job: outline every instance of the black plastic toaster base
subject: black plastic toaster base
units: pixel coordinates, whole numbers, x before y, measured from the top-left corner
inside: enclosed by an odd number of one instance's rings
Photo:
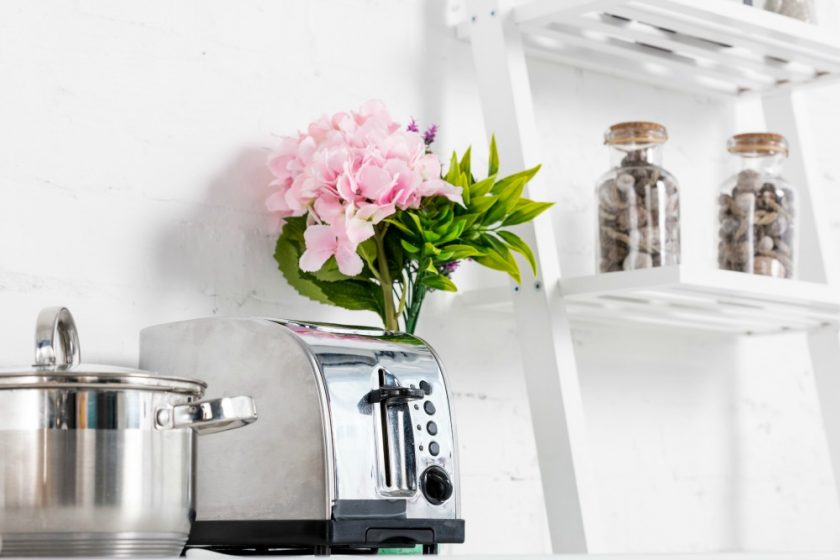
[[[313,548],[326,547],[326,553],[332,547],[343,549],[368,549],[423,545],[425,550],[432,551],[435,545],[443,543],[463,543],[465,536],[464,521],[459,519],[354,519],[313,520],[197,521],[193,525],[187,546],[223,550],[256,550]]]

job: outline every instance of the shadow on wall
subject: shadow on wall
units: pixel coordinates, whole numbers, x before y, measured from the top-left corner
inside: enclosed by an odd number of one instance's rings
[[[264,313],[292,297],[293,293],[283,280],[272,257],[277,228],[264,208],[263,203],[271,177],[265,164],[267,155],[263,149],[249,148],[241,151],[211,180],[202,200],[183,202],[189,211],[160,234],[157,266],[167,293],[197,303],[198,311],[204,314],[238,314],[259,312]]]
[[[264,149],[250,148],[241,151],[210,182],[201,200],[184,201],[185,213],[161,233],[157,245],[157,266],[166,302],[154,302],[157,307],[165,306],[168,321],[208,315],[234,315],[269,316],[303,320],[366,325],[378,325],[377,317],[372,313],[348,311],[316,303],[301,296],[287,284],[273,257],[280,224],[264,209],[264,201],[272,178],[266,165],[267,153]]]

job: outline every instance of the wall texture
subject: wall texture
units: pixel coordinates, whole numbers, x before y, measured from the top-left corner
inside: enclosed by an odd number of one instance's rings
[[[32,323],[39,307],[61,303],[75,311],[87,361],[136,364],[138,329],[153,323],[214,314],[270,315],[342,322],[371,323],[374,319],[305,302],[285,285],[272,260],[273,237],[260,204],[267,179],[263,163],[278,134],[291,132],[323,112],[350,108],[373,96],[385,100],[397,116],[442,124],[441,153],[473,143],[481,157],[485,138],[468,46],[455,40],[449,24],[462,13],[456,2],[405,0],[164,1],[59,0],[35,3],[11,0],[0,5],[0,235],[0,366],[29,363]],[[687,338],[660,331],[581,331],[576,333],[601,528],[592,548],[603,552],[814,549],[840,548],[840,517],[808,360],[801,336],[739,340],[695,336]],[[600,134],[613,121],[652,118],[667,123],[672,137],[665,163],[682,181],[691,260],[710,262],[713,192],[726,173],[725,138],[741,126],[730,105],[534,61],[531,68],[543,145],[544,181],[556,186],[556,219],[566,274],[584,274],[592,271],[593,181],[608,165]],[[504,312],[472,309],[453,296],[434,296],[419,329],[441,352],[450,373],[459,425],[467,541],[457,552],[539,552],[549,550],[538,472],[513,318]],[[813,130],[823,142],[819,156],[833,213],[840,211],[836,185],[840,167],[830,145],[840,118],[835,107],[837,88],[812,93]],[[457,274],[463,288],[505,284],[502,278],[467,266]]]

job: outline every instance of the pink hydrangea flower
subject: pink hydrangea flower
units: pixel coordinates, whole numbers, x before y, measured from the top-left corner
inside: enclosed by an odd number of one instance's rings
[[[374,226],[398,211],[419,207],[424,198],[439,195],[462,205],[462,189],[441,180],[441,165],[436,156],[426,152],[426,140],[416,127],[405,127],[393,121],[381,101],[367,101],[358,111],[321,117],[296,136],[283,138],[277,151],[269,160],[269,169],[274,177],[265,205],[281,221],[288,217],[307,216],[308,225],[304,235],[306,247],[299,264],[303,271],[318,271],[331,256],[335,256],[340,270],[345,275],[354,276],[362,272],[363,264],[357,252],[358,245],[374,235]]]

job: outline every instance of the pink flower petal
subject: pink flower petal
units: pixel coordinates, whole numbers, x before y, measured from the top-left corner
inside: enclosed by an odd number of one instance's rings
[[[383,168],[371,165],[366,165],[359,171],[358,175],[359,191],[362,195],[371,200],[376,200],[379,196],[385,192],[394,184],[394,180],[390,174]]]
[[[311,225],[304,231],[304,238],[307,249],[335,251],[338,243],[336,234],[332,226],[325,225]]]
[[[321,269],[324,264],[332,255],[332,253],[328,251],[315,251],[307,249],[301,256],[299,262],[299,266],[302,271],[309,272],[316,272]]]
[[[364,241],[374,236],[374,228],[372,223],[363,219],[353,218],[347,222],[346,231],[347,238],[354,246],[354,248]]]
[[[311,225],[304,231],[304,237],[306,248],[300,259],[299,264],[301,270],[312,272],[319,270],[328,259],[336,252],[338,244],[338,240],[332,227],[324,225]]]
[[[340,272],[348,276],[355,276],[361,273],[363,269],[363,262],[361,258],[356,252],[355,248],[349,245],[340,245],[336,254],[336,259],[338,266]]]
[[[282,190],[278,190],[269,195],[266,199],[265,202],[266,209],[272,212],[287,213],[290,215],[291,211],[286,202],[285,197],[285,192]]]
[[[440,179],[441,175],[441,165],[436,155],[432,154],[425,154],[418,162],[417,167],[421,176],[425,180],[436,179]]]
[[[420,190],[422,196],[443,196],[450,200],[463,206],[462,187],[457,187],[445,181],[439,179],[437,180],[430,180],[423,183]]]
[[[387,204],[383,205],[376,206],[376,210],[372,217],[372,222],[376,224],[380,223],[382,220],[395,213],[396,209],[394,204]]]
[[[332,224],[336,219],[336,218],[344,213],[344,209],[339,198],[327,195],[323,195],[315,200],[314,207],[315,211],[323,222]]]

